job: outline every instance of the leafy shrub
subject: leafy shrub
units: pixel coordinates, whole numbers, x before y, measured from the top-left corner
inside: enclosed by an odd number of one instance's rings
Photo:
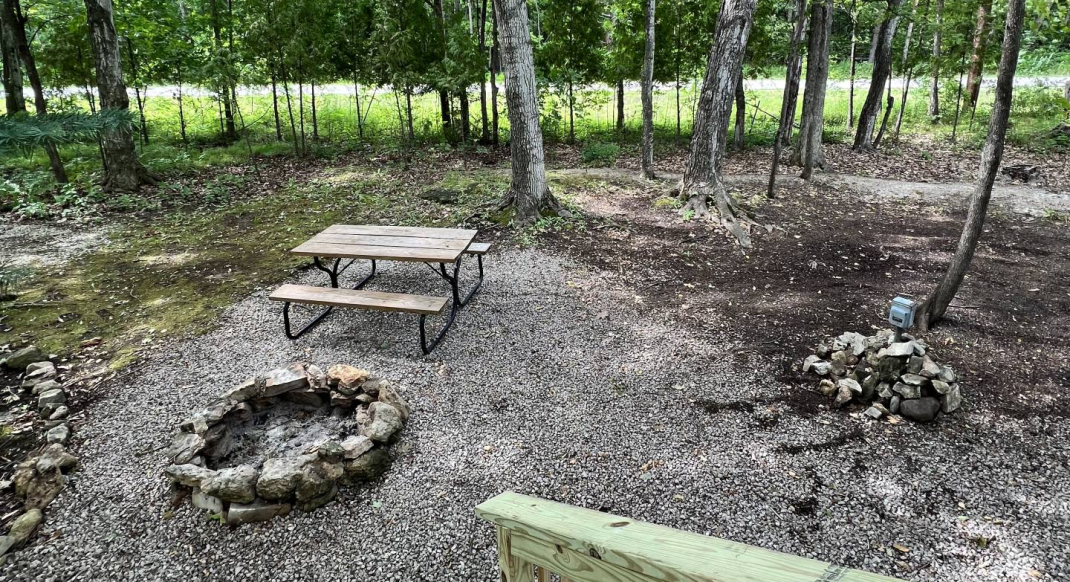
[[[612,165],[619,158],[621,151],[619,145],[613,143],[599,142],[591,142],[584,145],[581,154],[582,161],[587,164]]]

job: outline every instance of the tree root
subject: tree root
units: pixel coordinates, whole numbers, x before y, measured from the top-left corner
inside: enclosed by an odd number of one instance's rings
[[[715,176],[711,183],[685,184],[680,186],[681,198],[686,197],[686,202],[680,213],[693,212],[694,217],[701,218],[712,216],[708,204],[708,200],[712,200],[717,214],[719,225],[735,237],[739,245],[743,248],[751,248],[751,242],[749,232],[751,227],[760,225],[747,215],[728,194],[719,177]]]

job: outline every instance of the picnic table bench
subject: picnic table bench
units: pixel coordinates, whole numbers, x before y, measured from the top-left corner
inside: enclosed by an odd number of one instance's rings
[[[336,307],[415,314],[419,316],[420,346],[423,353],[428,354],[437,346],[453,323],[459,310],[467,305],[483,281],[483,257],[490,249],[490,243],[475,243],[476,230],[368,225],[332,225],[292,250],[294,254],[312,257],[314,267],[328,275],[330,287],[285,284],[271,294],[268,299],[283,302],[284,331],[289,339],[296,339],[316,325]],[[429,265],[433,271],[450,284],[452,296],[446,297],[364,290],[364,286],[377,275],[377,261],[421,262]],[[290,307],[296,303],[326,307],[295,333],[291,328]],[[370,272],[351,288],[339,288],[339,276],[357,260],[370,260]],[[478,277],[468,293],[461,293],[459,275],[465,255],[476,257],[478,266]],[[432,341],[427,341],[426,316],[441,314],[452,300],[448,319]],[[332,259],[333,263],[328,266],[323,263]]]

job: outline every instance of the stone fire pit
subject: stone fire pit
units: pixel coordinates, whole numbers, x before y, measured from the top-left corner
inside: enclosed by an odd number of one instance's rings
[[[898,415],[920,422],[931,422],[941,413],[948,414],[957,410],[962,404],[961,390],[957,375],[951,367],[939,364],[930,348],[924,341],[905,334],[896,342],[892,330],[885,329],[872,336],[848,332],[818,345],[815,353],[807,357],[802,364],[802,370],[822,377],[817,388],[825,396],[834,397],[834,404],[840,408],[854,401],[866,406],[865,414],[875,419]]]
[[[392,460],[387,446],[397,435],[408,417],[409,407],[391,383],[350,365],[333,365],[326,374],[316,366],[296,363],[250,379],[228,391],[179,425],[181,430],[166,453],[170,464],[165,469],[178,500],[190,494],[192,504],[231,525],[260,521],[287,514],[293,508],[311,512],[335,499],[339,485],[374,480],[388,468]]]

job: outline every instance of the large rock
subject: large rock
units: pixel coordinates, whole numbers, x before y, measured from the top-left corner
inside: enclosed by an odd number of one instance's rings
[[[46,432],[46,442],[51,443],[66,444],[70,435],[69,427],[65,424],[61,424],[54,427]]]
[[[344,469],[346,477],[352,481],[359,482],[369,482],[375,480],[388,470],[392,462],[390,454],[384,448],[376,448],[353,460],[345,462]]]
[[[63,473],[75,467],[78,462],[78,458],[67,452],[63,445],[57,443],[53,443],[46,446],[42,453],[36,459],[36,469],[43,474],[57,469]]]
[[[382,401],[372,403],[369,407],[370,423],[362,430],[361,434],[378,443],[388,443],[393,436],[402,428],[402,417],[400,411],[392,405]]]
[[[260,381],[257,377],[251,377],[233,388],[222,394],[222,398],[236,404],[254,398],[259,397],[262,389]]]
[[[286,500],[290,499],[303,478],[309,467],[318,458],[316,454],[298,456],[270,458],[264,464],[256,485],[256,492],[265,499],[272,500]]]
[[[373,448],[374,442],[368,437],[361,435],[354,435],[344,439],[341,443],[341,447],[343,451],[343,455],[345,459],[355,459]]]
[[[902,396],[903,399],[918,399],[921,395],[921,387],[900,382],[898,382],[893,386],[892,390]]]
[[[378,399],[379,401],[390,405],[397,409],[401,416],[402,421],[407,421],[410,414],[410,408],[408,404],[400,394],[396,387],[386,381],[381,381],[378,386]]]
[[[838,376],[843,376],[846,372],[847,354],[842,350],[833,353],[831,357],[831,374]]]
[[[900,414],[918,422],[929,422],[934,420],[941,407],[940,401],[934,397],[926,397],[922,398],[905,400],[900,405]]]
[[[254,503],[249,504],[231,503],[226,520],[228,525],[235,526],[242,524],[267,521],[275,517],[287,515],[291,510],[291,505],[287,503],[274,504]]]
[[[18,371],[23,371],[31,364],[48,360],[47,355],[42,352],[34,345],[31,345],[14,352],[3,360],[3,365],[8,368]]]
[[[165,454],[174,464],[184,464],[188,462],[195,456],[199,454],[206,444],[204,437],[201,434],[181,432],[175,437],[171,445]]]
[[[881,381],[894,382],[898,380],[902,370],[905,366],[905,362],[904,358],[890,357],[880,357],[876,365],[874,373],[878,376]]]
[[[315,365],[309,365],[305,367],[310,386],[313,391],[323,393],[329,390],[328,382],[326,373],[322,369]]]
[[[198,433],[204,433],[210,428],[222,421],[226,415],[233,407],[236,404],[226,399],[220,399],[211,403],[206,407],[181,423],[180,428],[183,432]]]
[[[209,479],[215,475],[215,471],[195,465],[187,464],[170,465],[164,469],[165,474],[174,481],[183,485],[190,487],[199,487],[204,480]]]
[[[940,365],[936,363],[928,356],[924,356],[922,359],[922,365],[920,375],[932,379],[938,377],[942,369]]]
[[[44,392],[40,393],[38,397],[38,407],[43,409],[50,408],[53,410],[60,405],[65,404],[67,400],[65,392],[60,388],[54,388]]]
[[[824,396],[831,396],[836,393],[837,388],[835,383],[831,379],[822,379],[819,385],[819,389],[820,393]]]
[[[951,386],[948,392],[940,397],[941,405],[941,410],[945,413],[950,413],[955,411],[960,408],[962,401],[959,385],[956,384]]]
[[[21,386],[23,390],[30,390],[47,381],[52,380],[57,377],[57,371],[52,363],[48,361],[32,364],[26,368],[27,371]]]
[[[27,511],[15,519],[5,539],[0,544],[0,554],[6,553],[9,549],[17,549],[26,543],[31,537],[43,520],[43,515],[41,509],[34,508]]]
[[[936,377],[940,380],[949,384],[956,382],[956,376],[952,368],[948,366],[943,366],[939,372]]]
[[[263,388],[262,397],[267,398],[275,396],[294,390],[301,390],[309,387],[308,377],[304,367],[299,363],[294,363],[287,367],[273,370],[266,375]]]
[[[200,489],[204,494],[219,498],[224,501],[243,503],[251,503],[256,497],[255,487],[258,475],[256,469],[248,465],[242,465],[237,467],[221,469],[215,472],[215,474],[203,480],[200,485]]]
[[[881,350],[878,354],[881,357],[908,357],[914,355],[915,351],[915,344],[911,341],[899,342],[890,344],[889,346]]]
[[[861,356],[866,350],[866,337],[856,332],[845,332],[837,339],[853,356]]]
[[[327,373],[327,380],[330,387],[347,396],[353,396],[359,391],[362,384],[370,378],[370,373],[366,370],[360,369],[349,365],[339,364],[331,367]]]
[[[337,492],[336,482],[345,474],[341,463],[330,463],[321,461],[308,465],[308,470],[303,476],[295,491],[295,496],[298,509],[305,511],[311,511],[324,505],[334,499]]]
[[[837,388],[837,392],[834,401],[834,406],[841,407],[851,401],[854,396],[853,391],[847,386],[840,384]]]
[[[54,379],[49,379],[33,384],[30,390],[33,395],[40,395],[40,394],[61,388],[61,384]]]
[[[932,384],[933,388],[938,394],[943,395],[947,394],[951,389],[951,385],[947,383],[937,379],[933,379]]]
[[[195,507],[204,510],[213,515],[222,515],[224,511],[223,500],[204,493],[199,488],[195,488],[192,493],[191,500],[191,504]]]
[[[915,374],[911,374],[907,373],[909,374],[904,374],[901,378],[902,382],[910,385],[919,387],[924,386],[929,382],[927,378],[923,376]]]

